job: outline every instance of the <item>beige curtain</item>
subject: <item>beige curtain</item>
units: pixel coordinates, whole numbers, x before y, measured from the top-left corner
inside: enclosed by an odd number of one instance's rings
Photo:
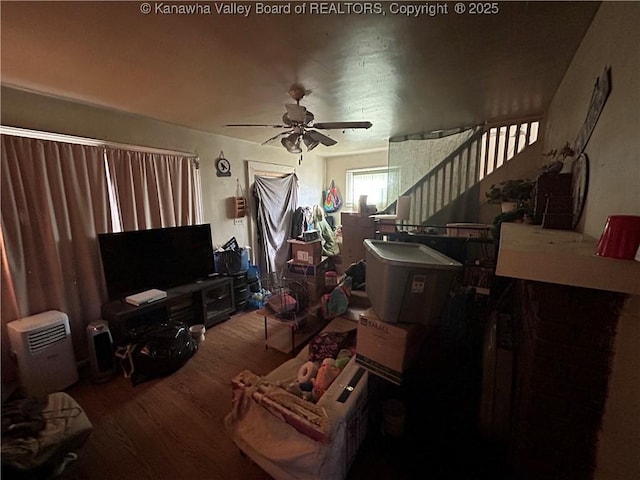
[[[107,148],[106,156],[109,173],[114,190],[114,197],[123,231],[187,225],[202,223],[202,217],[200,195],[200,180],[197,159],[191,157]]]
[[[2,313],[2,347],[3,381],[9,380],[14,370],[7,367],[7,340],[6,323],[21,317],[52,309],[63,311],[69,315],[76,357],[86,359],[85,325],[100,318],[100,307],[106,296],[96,233],[107,232],[110,224],[108,191],[102,148],[4,135],[1,139],[1,201]]]

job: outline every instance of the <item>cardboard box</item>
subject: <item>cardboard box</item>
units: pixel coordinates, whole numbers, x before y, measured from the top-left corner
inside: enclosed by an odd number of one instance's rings
[[[321,262],[316,265],[311,265],[303,263],[298,263],[293,259],[288,260],[287,263],[289,272],[299,274],[314,276],[320,274],[324,275],[327,270],[328,264],[328,257],[323,255]]]
[[[392,323],[383,322],[370,307],[361,315],[358,322],[356,354],[356,362],[373,373],[395,384],[400,384],[407,369],[416,358],[425,339],[427,330],[425,326],[420,324]]]
[[[491,225],[475,223],[446,223],[446,236],[472,238],[491,238]]]
[[[320,240],[309,242],[300,241],[300,240],[289,239],[288,241],[291,245],[292,251],[292,259],[294,262],[299,264],[314,265],[321,263],[322,259],[322,245]]]

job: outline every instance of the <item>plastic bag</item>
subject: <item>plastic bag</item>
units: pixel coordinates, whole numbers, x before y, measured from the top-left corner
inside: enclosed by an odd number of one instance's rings
[[[122,359],[121,364],[126,378],[130,378],[134,386],[151,379],[168,375],[176,371],[186,363],[197,350],[197,344],[192,338],[188,325],[182,322],[168,321],[160,324],[146,325],[129,331],[129,335],[122,346],[117,349],[116,356]]]
[[[326,213],[333,213],[337,211],[341,208],[342,204],[342,200],[340,196],[333,180],[332,179],[330,187],[325,193],[324,197],[323,206]]]

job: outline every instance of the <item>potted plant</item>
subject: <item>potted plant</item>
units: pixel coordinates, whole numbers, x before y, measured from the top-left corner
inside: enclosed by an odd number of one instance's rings
[[[535,182],[527,179],[516,179],[514,180],[508,180],[492,185],[486,193],[488,203],[493,204],[501,204],[503,212],[507,212],[520,209],[526,209],[529,207]]]
[[[565,169],[570,168],[575,156],[575,151],[571,146],[568,141],[561,149],[553,149],[543,154],[543,156],[549,157],[553,160],[540,171],[540,175],[549,174],[556,174],[567,170]]]

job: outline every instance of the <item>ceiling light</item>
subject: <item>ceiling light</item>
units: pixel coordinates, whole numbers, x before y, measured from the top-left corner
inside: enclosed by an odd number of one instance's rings
[[[298,134],[292,132],[292,134],[281,140],[282,145],[286,148],[289,153],[302,153],[302,149],[300,147],[300,138]]]
[[[310,151],[320,144],[320,142],[312,138],[311,135],[305,133],[303,137],[304,144],[306,145],[308,151]]]

